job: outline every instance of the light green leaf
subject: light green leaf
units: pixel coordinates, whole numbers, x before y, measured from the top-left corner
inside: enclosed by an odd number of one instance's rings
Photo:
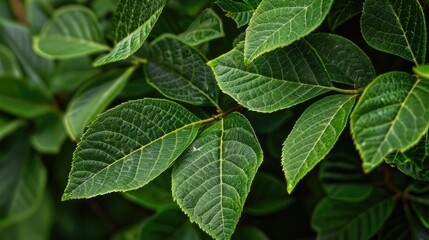
[[[282,159],[283,168],[287,181],[287,189],[290,194],[299,181],[319,162],[326,156],[335,144],[346,125],[355,100],[355,96],[349,95],[331,95],[316,102],[306,109],[297,121],[293,129],[286,139],[283,144]]]
[[[379,76],[370,84],[366,88],[359,100],[351,116],[351,130],[354,141],[362,159],[364,171],[369,172],[379,165],[387,155],[395,151],[405,151],[417,143],[424,134],[428,132],[429,121],[429,81],[417,78],[406,73],[400,72],[391,72]]]
[[[83,86],[75,95],[71,101],[64,116],[64,124],[70,137],[74,140],[76,140],[80,138],[86,127],[96,116],[98,114],[105,110],[108,106],[122,90],[130,76],[134,71],[136,67],[132,67],[125,71],[115,70],[107,73],[95,78],[94,80]]]
[[[60,152],[61,147],[67,136],[66,131],[63,125],[62,115],[56,112],[51,112],[36,119],[36,128],[35,132],[31,136],[31,141],[32,145],[38,152],[42,153],[55,154]]]
[[[24,121],[20,119],[11,120],[2,116],[0,116],[0,141],[7,136],[12,133],[25,123],[24,122]]]
[[[29,84],[28,82],[23,80],[10,77],[4,77],[0,79],[0,110],[2,110],[15,115],[26,118],[33,118],[54,110],[51,101],[42,93],[37,89]]]
[[[102,57],[95,61],[94,65],[97,66],[125,59],[132,55],[135,52],[142,46],[158,19],[165,5],[166,0],[120,0],[114,13],[112,22],[111,35],[116,43],[114,47],[109,54]]]
[[[323,21],[329,10],[333,0],[307,0],[295,1],[273,0],[262,0],[252,17],[247,28],[246,33],[244,56],[246,63],[250,63],[262,54],[281,47],[287,46],[308,34],[318,27]]]
[[[155,99],[143,99],[124,103],[98,116],[91,124],[79,143],[74,155],[68,184],[63,195],[63,200],[82,198],[88,198],[98,195],[116,191],[126,191],[140,188],[158,176],[167,169],[195,138],[202,123],[199,119],[183,107],[173,102]]]
[[[5,75],[9,76],[20,77],[22,76],[20,68],[16,59],[12,52],[7,48],[4,46],[0,44],[0,76],[5,76]]]
[[[413,71],[421,77],[427,79],[429,79],[429,64],[425,64],[427,65],[422,65],[414,67],[413,70]]]
[[[210,68],[205,63],[205,61],[198,51],[192,48],[175,38],[169,35],[165,35],[153,43],[150,48],[148,59],[147,69],[148,82],[166,96],[172,99],[183,101],[195,105],[205,105],[218,106],[217,102],[219,93],[214,76]]]
[[[201,13],[192,23],[185,31],[177,36],[183,40],[183,41],[192,46],[195,46],[211,40],[219,38],[224,36],[222,21],[216,13],[212,9],[208,8]]]
[[[366,42],[372,47],[381,51],[397,55],[408,60],[413,61],[416,65],[424,63],[426,54],[427,34],[423,10],[417,0],[365,0],[363,7],[363,11],[361,19],[361,31]]]
[[[328,14],[328,21],[329,27],[333,30],[334,30],[341,25],[347,21],[351,19],[362,12],[362,7],[364,0],[335,0],[333,4],[331,9]]]
[[[241,27],[247,24],[252,16],[255,9],[250,5],[242,2],[239,2],[231,0],[219,0],[215,2],[218,6],[222,8],[222,10],[227,12],[227,16],[231,18],[236,22],[238,27]]]
[[[85,7],[79,6],[68,6],[60,9],[55,12],[52,18],[44,27],[39,36],[34,39],[34,47],[37,52],[43,56],[49,58],[62,58],[62,59],[78,57],[110,49],[104,43],[103,36],[99,27],[97,19],[93,12]]]
[[[205,231],[215,239],[230,239],[233,233],[242,211],[245,200],[250,190],[250,186],[263,157],[262,150],[249,122],[240,113],[232,113],[203,131],[181,156],[178,162],[174,165],[172,179],[172,188],[173,196],[183,211]]]
[[[386,198],[377,197],[372,197],[364,202],[356,203],[351,203],[333,200],[326,198],[320,201],[312,215],[312,224],[318,233],[318,239],[348,239],[352,238],[357,239],[370,239],[375,235],[392,213],[396,204],[396,200],[392,197]]]
[[[318,54],[314,52],[306,41],[302,40],[284,48],[265,54],[248,65],[243,62],[243,46],[241,45],[227,53],[207,63],[213,70],[219,86],[223,91],[249,110],[261,112],[271,112],[290,107],[324,93],[334,88],[331,82],[324,66]]]

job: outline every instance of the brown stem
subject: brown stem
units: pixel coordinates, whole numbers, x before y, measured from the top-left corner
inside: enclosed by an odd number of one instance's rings
[[[25,25],[29,24],[28,23],[25,12],[25,9],[23,4],[21,0],[9,0],[9,3],[14,14],[17,20],[21,23]]]

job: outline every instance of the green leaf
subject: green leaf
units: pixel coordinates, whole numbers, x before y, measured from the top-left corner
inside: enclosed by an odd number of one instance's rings
[[[306,109],[297,121],[293,129],[286,139],[283,144],[282,159],[283,168],[287,181],[287,189],[290,194],[299,181],[319,162],[326,156],[335,144],[346,125],[355,100],[355,96],[349,95],[331,95],[316,102]]]
[[[252,17],[246,32],[244,55],[245,62],[250,63],[262,54],[281,47],[287,46],[308,34],[317,28],[323,21],[329,10],[333,0],[307,0],[295,1],[273,0],[262,0]]]
[[[7,136],[12,133],[24,124],[24,121],[20,119],[11,120],[7,118],[0,116],[0,141]]]
[[[154,240],[198,240],[200,239],[198,232],[195,227],[191,224],[186,216],[177,209],[171,209],[159,213],[148,219],[143,224],[140,231],[139,238],[143,240],[147,239]]]
[[[4,46],[0,44],[0,76],[7,76],[20,77],[22,76],[20,68],[16,59],[12,52],[7,48]]]
[[[59,58],[63,59],[79,57],[106,50],[110,50],[108,46],[104,45],[104,39],[98,24],[98,20],[92,11],[85,7],[79,6],[68,6],[60,9],[55,12],[52,18],[44,27],[39,36],[34,39],[34,47],[37,52],[43,56],[49,58]]]
[[[372,47],[381,51],[397,55],[408,60],[413,61],[416,65],[424,63],[426,54],[427,34],[423,10],[417,0],[365,0],[363,7],[363,11],[361,19],[361,31],[366,42]]]
[[[335,0],[332,6],[332,8],[328,14],[328,21],[329,27],[333,30],[362,12],[362,7],[364,0]]]
[[[36,119],[36,130],[31,136],[31,141],[32,145],[38,152],[42,153],[55,154],[60,152],[62,144],[66,140],[67,136],[66,131],[63,125],[62,117],[63,116],[56,112],[51,112]]]
[[[252,16],[255,9],[250,5],[246,3],[234,1],[232,0],[219,0],[215,2],[218,6],[222,8],[222,10],[227,12],[227,16],[233,19],[236,23],[238,27],[241,27],[247,24]]]
[[[26,19],[31,31],[34,33],[39,33],[43,27],[45,23],[49,20],[49,16],[53,10],[52,8],[47,1],[41,0],[25,0],[23,2],[25,9]]]
[[[183,211],[205,231],[215,239],[230,239],[242,212],[244,202],[250,190],[250,186],[263,157],[262,150],[249,122],[240,113],[232,113],[203,131],[181,156],[178,162],[174,165],[172,179],[172,188],[173,196]]]
[[[10,77],[4,77],[0,79],[0,110],[2,110],[15,115],[26,118],[34,118],[48,112],[52,111],[53,107],[50,100],[41,92],[26,81]]]
[[[269,239],[262,231],[257,228],[253,227],[239,227],[235,233],[234,234],[233,239],[236,240],[269,240]]]
[[[74,141],[80,138],[86,127],[96,116],[107,108],[107,107],[115,98],[120,92],[135,69],[135,67],[131,67],[125,71],[115,70],[96,77],[93,81],[89,82],[80,88],[71,101],[64,116],[64,124],[69,135]]]
[[[425,64],[427,65],[422,65],[414,67],[413,70],[413,71],[421,77],[427,79],[429,79],[429,64]]]
[[[318,54],[314,52],[306,41],[302,40],[295,43],[290,46],[265,54],[248,65],[243,62],[243,46],[241,45],[227,53],[207,63],[213,70],[219,86],[223,91],[249,110],[261,112],[271,112],[290,107],[324,93],[334,88],[333,87],[325,68]]]
[[[376,197],[372,197],[364,202],[356,203],[351,203],[334,200],[327,198],[323,199],[317,206],[312,217],[312,224],[318,233],[318,239],[347,239],[351,238],[358,239],[371,239],[371,237],[375,235],[392,213],[396,204],[396,200],[392,197],[384,198]]]
[[[403,72],[391,72],[379,76],[370,84],[366,88],[359,100],[351,116],[351,128],[353,139],[363,161],[363,167],[365,172],[369,172],[380,164],[387,155],[395,151],[405,151],[417,143],[424,134],[428,132],[429,121],[429,81],[420,79]]]
[[[125,59],[132,55],[135,52],[142,46],[161,13],[165,5],[166,0],[119,0],[118,4],[113,16],[111,31],[111,35],[116,44],[109,54],[102,57],[95,61],[94,65],[97,66]],[[123,18],[123,15],[128,16]]]
[[[205,61],[198,51],[192,48],[175,38],[169,35],[165,35],[157,40],[151,45],[148,58],[147,70],[148,82],[166,96],[172,99],[183,101],[195,105],[205,105],[218,106],[217,102],[219,93],[214,76],[210,68],[205,63]]]
[[[98,195],[116,191],[127,191],[142,187],[167,169],[195,138],[203,121],[199,119],[183,107],[175,103],[166,100],[150,99],[143,99],[124,103],[98,116],[91,124],[79,143],[74,155],[68,184],[63,195],[63,200],[82,198],[88,198]]]
[[[407,195],[410,202],[411,207],[415,214],[417,218],[426,229],[429,229],[429,189],[427,185],[423,184],[416,183],[409,186],[406,191],[407,191]]]
[[[178,35],[178,37],[191,46],[195,46],[224,36],[222,21],[216,13],[212,9],[208,8],[201,13],[192,23],[186,30],[186,31]]]

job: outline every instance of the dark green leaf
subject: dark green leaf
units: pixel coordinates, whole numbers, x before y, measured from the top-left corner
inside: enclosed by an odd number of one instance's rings
[[[12,133],[17,129],[24,124],[24,121],[20,119],[17,119],[13,120],[0,116],[0,141],[8,135]]]
[[[51,6],[45,1],[37,0],[25,0],[24,3],[25,10],[27,21],[29,25],[32,32],[36,33],[40,32],[45,23],[49,20],[49,16],[53,10]]]
[[[0,44],[0,76],[8,76],[21,77],[21,71],[17,61],[15,57],[11,51],[7,48],[4,46]]]
[[[36,131],[32,134],[31,139],[32,146],[38,151],[42,153],[54,154],[59,152],[63,143],[66,139],[67,135],[63,123],[62,115],[56,112],[51,112],[36,119]]]
[[[364,0],[335,0],[333,4],[332,8],[328,14],[328,21],[329,27],[333,30],[334,30],[338,27],[344,23],[362,12],[362,7]]]
[[[252,6],[248,4],[241,2],[230,0],[220,0],[216,1],[217,6],[218,4],[222,9],[222,10],[227,12],[227,16],[232,18],[237,24],[238,27],[241,27],[247,24],[250,20],[256,7],[255,8]]]
[[[257,228],[253,227],[239,227],[235,233],[234,232],[233,239],[236,240],[269,240],[269,239],[262,231]]]
[[[279,128],[293,117],[293,112],[289,109],[285,109],[268,114],[264,113],[260,113],[252,111],[247,111],[245,115],[252,125],[252,126],[256,133],[264,134],[271,133],[278,129]]]

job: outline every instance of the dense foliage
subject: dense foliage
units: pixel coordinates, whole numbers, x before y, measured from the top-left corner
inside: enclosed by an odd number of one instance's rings
[[[408,0],[96,0],[23,0],[0,2],[0,239],[253,239],[429,239],[429,65],[426,65],[428,1]]]

